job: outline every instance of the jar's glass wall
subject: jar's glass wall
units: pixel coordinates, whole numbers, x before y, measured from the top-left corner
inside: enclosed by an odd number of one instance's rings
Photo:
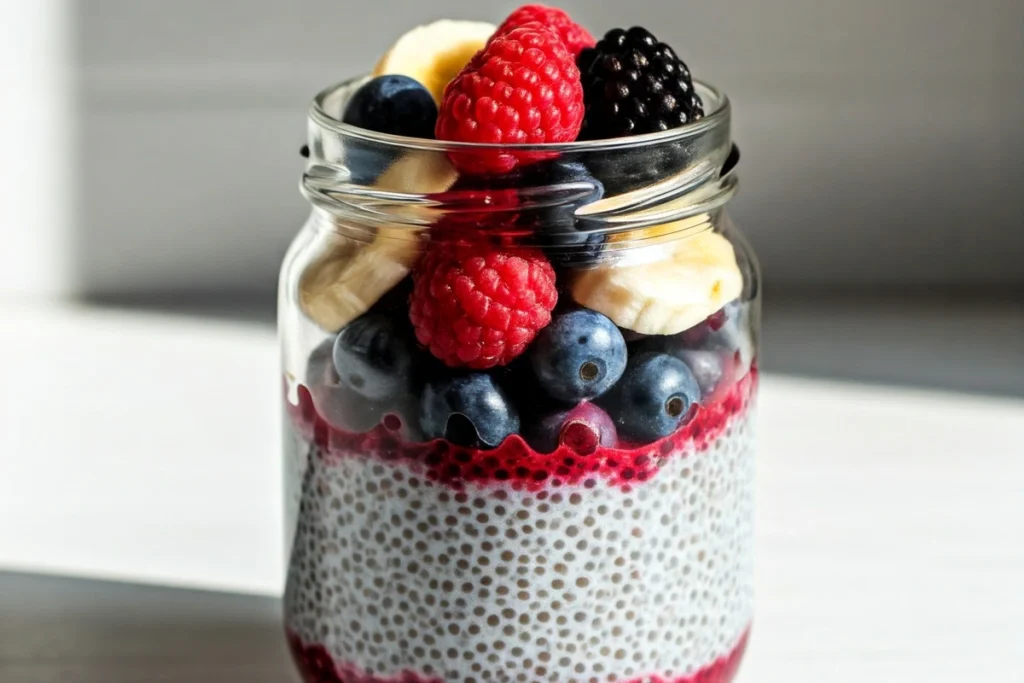
[[[640,150],[572,150],[528,159],[521,174],[505,179],[466,179],[453,172],[449,155],[480,150],[409,149],[314,125],[305,190],[315,206],[282,269],[279,318],[284,370],[288,572],[284,616],[293,652],[306,681],[618,680],[729,681],[738,665],[752,618],[753,421],[756,391],[760,287],[755,258],[723,208],[736,179],[718,173],[729,146],[727,116],[698,132]]]

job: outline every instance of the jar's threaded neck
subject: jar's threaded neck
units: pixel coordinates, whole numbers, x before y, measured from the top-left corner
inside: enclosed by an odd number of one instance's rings
[[[613,140],[557,145],[512,146],[472,145],[397,137],[361,130],[340,122],[336,116],[363,79],[357,79],[323,91],[314,102],[309,121],[309,162],[301,183],[304,195],[340,228],[371,237],[385,227],[393,235],[405,229],[413,239],[433,226],[444,225],[484,231],[512,240],[540,230],[549,238],[612,234],[658,225],[666,225],[716,211],[730,199],[738,187],[735,172],[720,173],[731,149],[729,100],[715,89],[697,83],[710,114],[699,122],[663,133]],[[451,158],[500,152],[519,154],[524,161],[512,174],[498,177],[468,177],[459,173]]]

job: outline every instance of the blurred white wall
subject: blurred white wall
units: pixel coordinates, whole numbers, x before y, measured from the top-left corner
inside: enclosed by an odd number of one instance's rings
[[[1024,209],[1019,195],[1024,179],[1024,40],[1024,4],[1016,0],[863,0],[852,4],[814,0],[597,3],[567,0],[562,4],[597,34],[615,25],[645,24],[678,49],[698,76],[724,86],[735,103],[735,137],[744,152],[734,217],[754,242],[771,283],[810,289],[850,285],[947,284],[958,286],[1024,281]],[[306,212],[298,190],[306,104],[320,87],[366,69],[398,33],[418,23],[445,16],[498,20],[517,3],[464,0],[404,1],[284,0],[68,0],[74,15],[70,62],[78,96],[76,184],[81,200],[75,220],[74,278],[91,293],[178,291],[268,292],[274,288],[278,260]]]
[[[61,0],[36,0],[27,3],[16,0],[0,0],[0,185],[0,295],[31,297],[68,293],[74,289],[71,216],[77,184],[71,180],[74,165],[72,137],[75,121],[69,84],[69,39],[66,6]]]

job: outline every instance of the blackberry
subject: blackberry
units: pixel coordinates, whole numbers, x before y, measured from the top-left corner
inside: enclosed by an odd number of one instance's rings
[[[668,45],[661,43],[646,29],[635,27],[626,30],[613,28],[592,48],[584,49],[576,60],[581,71],[584,94],[585,115],[579,140],[614,138],[668,130],[702,118],[704,114],[702,100],[695,91],[689,69]]]

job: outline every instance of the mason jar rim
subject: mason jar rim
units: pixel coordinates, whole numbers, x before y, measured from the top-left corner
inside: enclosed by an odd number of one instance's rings
[[[460,142],[411,137],[377,132],[345,123],[328,112],[327,101],[341,90],[352,87],[368,79],[368,74],[344,80],[327,87],[315,96],[309,108],[309,120],[325,129],[344,136],[404,150],[459,151],[471,150],[476,151],[499,150],[503,151],[579,153],[612,150],[677,142],[700,134],[729,120],[731,107],[729,99],[723,91],[707,83],[694,79],[694,86],[703,101],[712,110],[699,120],[669,130],[626,137],[558,143],[539,143],[525,144]]]

